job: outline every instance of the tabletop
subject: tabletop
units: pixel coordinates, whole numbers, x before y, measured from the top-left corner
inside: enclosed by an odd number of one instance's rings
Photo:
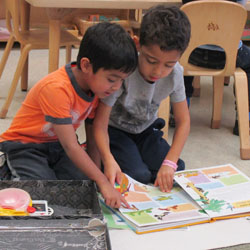
[[[180,0],[118,0],[120,1],[114,0],[61,0],[25,0],[33,6],[37,7],[58,8],[96,8],[129,9],[141,9],[141,8],[145,9],[149,8],[154,5],[161,4],[165,4],[167,3],[175,5],[181,5],[182,1]]]

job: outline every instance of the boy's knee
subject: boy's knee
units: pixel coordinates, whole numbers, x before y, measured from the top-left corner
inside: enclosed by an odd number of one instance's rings
[[[147,184],[151,182],[151,180],[152,176],[150,171],[145,169],[142,171],[136,171],[132,173],[127,173],[128,175],[137,181],[143,183],[143,184]]]
[[[145,172],[138,174],[135,179],[140,182],[144,184],[147,184],[151,182],[152,175],[151,175],[150,171],[145,171]]]
[[[180,171],[185,170],[185,164],[183,160],[179,159],[177,163],[178,166],[177,171]]]

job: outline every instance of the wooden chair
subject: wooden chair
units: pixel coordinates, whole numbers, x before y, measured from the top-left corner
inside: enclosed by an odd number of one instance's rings
[[[192,82],[193,88],[193,97],[199,97],[200,95],[200,76],[195,76],[193,80],[193,84]],[[224,79],[224,85],[227,84],[225,85],[229,85],[230,81],[230,77],[226,76]]]
[[[23,91],[27,90],[28,84],[27,85],[28,75],[28,54],[30,50],[35,49],[49,49],[49,33],[48,29],[29,29],[29,21],[30,5],[24,0],[5,0],[6,10],[6,23],[7,27],[10,32],[10,35],[0,63],[0,78],[1,76],[7,61],[10,52],[12,48],[15,41],[20,43],[21,49],[20,57],[18,63],[7,97],[3,106],[0,112],[0,118],[5,118],[14,95],[20,76],[22,75],[21,88]],[[71,49],[72,45],[80,45],[80,40],[65,30],[61,30],[61,37],[60,46],[66,46],[66,63],[71,61]]]
[[[230,76],[234,76],[236,95],[237,108],[239,117],[240,151],[241,159],[250,159],[249,128],[249,122],[248,91],[247,78],[245,72],[239,68],[236,68],[236,59],[239,43],[247,18],[247,10],[239,4],[228,1],[212,0],[206,0],[202,1],[196,1],[185,4],[181,8],[189,18],[191,25],[191,39],[188,47],[181,57],[180,62],[184,68],[184,75],[197,76],[213,76],[213,112],[211,126],[213,128],[219,128],[220,126],[222,103],[223,99],[224,77]],[[212,44],[217,45],[224,49],[226,56],[226,63],[224,69],[218,70],[209,69],[195,66],[187,62],[192,51],[199,46],[205,44]]]

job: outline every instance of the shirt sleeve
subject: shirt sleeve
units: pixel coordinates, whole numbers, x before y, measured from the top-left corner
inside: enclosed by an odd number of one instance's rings
[[[186,98],[185,89],[183,73],[183,67],[178,63],[177,63],[173,73],[172,75],[172,79],[174,83],[174,89],[170,96],[170,98],[171,102],[175,103],[176,102],[181,102],[185,100]]]

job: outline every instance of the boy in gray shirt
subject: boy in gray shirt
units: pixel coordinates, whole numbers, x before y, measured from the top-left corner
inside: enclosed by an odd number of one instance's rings
[[[137,68],[124,82],[119,90],[101,101],[98,112],[102,113],[94,123],[96,139],[102,158],[105,174],[111,183],[120,182],[121,172],[128,174],[133,178],[143,183],[153,182],[156,186],[160,186],[161,190],[167,192],[172,189],[174,172],[185,168],[184,162],[179,157],[189,133],[190,127],[190,120],[189,113],[186,101],[185,90],[183,79],[183,70],[178,61],[188,44],[190,36],[190,25],[186,16],[182,11],[175,7],[168,7],[161,4],[150,9],[144,16],[141,24],[140,33],[140,39],[134,38],[139,55],[139,63]],[[176,127],[171,147],[162,137],[163,133],[161,130],[165,124],[164,120],[158,117],[158,111],[161,101],[169,96],[173,109],[176,123]],[[104,138],[97,132],[106,129],[108,125],[109,138]]]

